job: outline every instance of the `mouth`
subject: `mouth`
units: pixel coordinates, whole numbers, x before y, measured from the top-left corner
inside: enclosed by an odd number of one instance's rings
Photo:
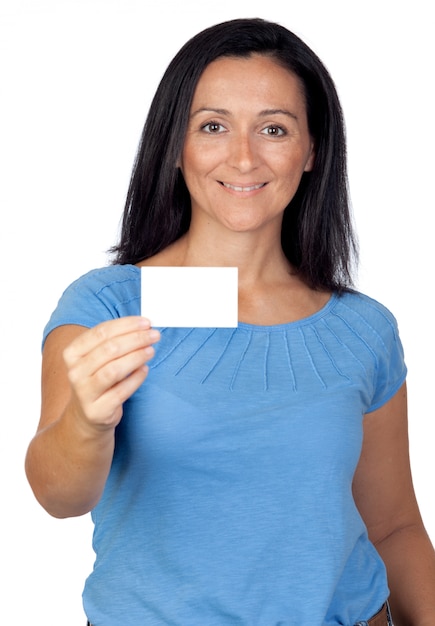
[[[219,181],[221,185],[228,189],[239,192],[249,192],[257,190],[265,186],[268,183],[262,183],[245,186],[235,185],[223,182],[224,181]]]

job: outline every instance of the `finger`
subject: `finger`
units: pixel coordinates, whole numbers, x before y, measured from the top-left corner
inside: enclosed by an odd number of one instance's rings
[[[83,356],[73,358],[69,365],[70,380],[73,382],[86,376],[92,376],[99,370],[112,362],[114,362],[129,354],[138,350],[145,350],[145,356],[147,356],[146,348],[150,347],[154,343],[159,340],[160,336],[158,331],[152,329],[148,330],[135,331],[111,337],[102,343],[97,345],[92,351]]]
[[[98,346],[114,337],[136,331],[151,329],[150,322],[146,318],[139,316],[128,316],[103,322],[83,333],[67,347],[64,353],[64,357],[67,362],[73,362],[79,358],[87,354]]]
[[[105,345],[99,346],[91,353],[83,358],[67,372],[72,386],[85,411],[88,412],[90,405],[96,401],[116,384],[130,376],[137,370],[145,365],[154,355],[154,349],[147,335],[151,333],[154,337],[160,333],[154,331],[144,331],[145,337],[140,337],[140,347],[137,348],[136,333],[132,333],[110,340],[116,343],[117,348],[111,347],[109,359]],[[115,353],[120,356],[114,357]]]
[[[122,408],[125,401],[137,390],[147,377],[148,371],[148,366],[142,366],[133,372],[127,377],[112,387],[102,395],[86,409],[81,408],[82,413],[86,416],[86,420],[98,428],[112,428],[117,426],[122,416]]]
[[[151,360],[154,355],[154,348],[151,346],[146,346],[127,353],[118,358],[106,362],[103,366],[96,370],[94,374],[89,379],[93,388],[95,395],[100,395],[121,381],[131,376],[137,370],[142,367]]]

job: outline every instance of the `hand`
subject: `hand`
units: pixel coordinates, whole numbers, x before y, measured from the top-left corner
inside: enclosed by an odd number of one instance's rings
[[[154,355],[153,344],[159,340],[160,333],[150,327],[150,322],[143,317],[131,316],[104,322],[78,336],[63,352],[63,356],[72,390],[76,413],[86,424],[97,431],[114,429],[122,417],[122,405],[139,387],[144,381],[148,373],[147,363]]]

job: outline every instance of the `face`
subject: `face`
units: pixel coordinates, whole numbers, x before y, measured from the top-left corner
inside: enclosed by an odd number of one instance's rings
[[[311,170],[314,161],[313,142],[308,129],[305,101],[300,80],[270,57],[255,55],[248,58],[222,57],[211,63],[202,74],[193,97],[187,133],[181,158],[179,163],[191,196],[192,210],[192,226],[214,225],[239,232],[273,228],[280,231],[283,212],[298,188],[303,172]]]

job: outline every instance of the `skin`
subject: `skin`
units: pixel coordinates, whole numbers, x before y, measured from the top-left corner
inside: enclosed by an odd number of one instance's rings
[[[300,281],[281,251],[280,236],[283,211],[297,189],[302,174],[311,168],[316,154],[307,123],[304,98],[298,79],[268,57],[253,56],[248,59],[222,58],[209,65],[199,81],[192,104],[188,131],[179,164],[192,198],[192,222],[188,233],[143,265],[237,266],[239,270],[239,316],[242,321],[255,324],[280,324],[307,317],[322,308],[331,294],[312,290]],[[122,416],[122,404],[145,380],[158,336],[145,318],[131,317],[109,321],[88,330],[78,326],[62,326],[51,332],[44,347],[42,373],[42,407],[39,429],[28,450],[25,469],[36,496],[49,513],[58,517],[83,515],[99,502],[110,468],[114,447],[114,431]],[[396,626],[433,626],[435,622],[435,555],[423,525],[413,489],[408,452],[406,389],[404,385],[388,403],[364,418],[364,444],[353,487],[355,499],[373,541],[386,563],[391,591],[391,603]]]
[[[297,190],[303,172],[312,169],[314,154],[313,141],[309,133],[304,100],[299,80],[267,57],[256,57],[255,60],[225,58],[211,63],[205,71],[197,87],[191,107],[191,114],[180,165],[191,196],[194,228],[204,230],[221,226],[236,233],[255,232],[263,237],[263,230],[272,233],[280,232],[283,210]]]

